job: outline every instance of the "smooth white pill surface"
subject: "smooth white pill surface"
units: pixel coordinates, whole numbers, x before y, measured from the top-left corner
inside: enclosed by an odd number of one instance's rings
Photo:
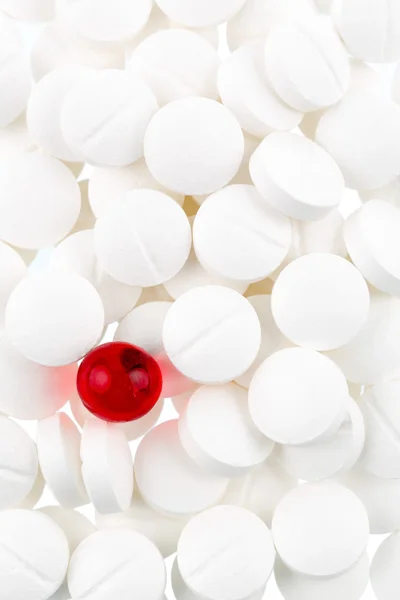
[[[338,575],[352,567],[363,555],[366,549],[369,535],[369,524],[366,510],[357,496],[345,487],[329,481],[304,484],[289,492],[282,500],[275,511],[272,523],[272,534],[277,551],[285,564],[290,568],[302,574],[320,577]],[[329,519],[325,518],[329,513]]]
[[[337,366],[323,355],[309,349],[297,348],[288,348],[275,353],[262,363],[251,380],[249,391],[249,406],[251,416],[258,428],[270,439],[283,444],[301,444],[312,441],[330,431],[332,427],[337,429],[344,415],[343,406],[348,394],[348,386],[343,374]]]
[[[371,582],[373,590],[378,600],[395,600],[400,583],[400,578],[399,571],[397,567],[400,556],[400,534],[397,532],[385,539],[378,548],[373,558],[371,565]]]
[[[195,28],[221,24],[225,21],[229,20],[234,14],[238,12],[246,0],[219,0],[218,4],[211,0],[156,0],[157,4],[164,13],[171,19],[187,26]]]
[[[182,445],[192,459],[201,467],[210,472],[223,477],[233,477],[240,476],[265,461],[274,449],[274,443],[263,435],[255,426],[248,411],[248,404],[247,391],[232,382],[221,386],[203,386],[196,390],[191,397],[185,410],[179,420],[179,434]]]
[[[367,284],[359,271],[349,262],[341,257],[326,253],[311,253],[295,260],[286,267],[278,277],[271,294],[271,307],[273,316],[277,325],[284,335],[294,344],[315,350],[324,351],[343,346],[355,338],[367,321],[369,312],[370,296]]]
[[[134,190],[125,196],[124,200],[117,204],[103,217],[97,221],[94,232],[94,243],[95,253],[103,269],[116,280],[129,285],[148,287],[160,284],[176,275],[186,262],[191,248],[191,230],[189,222],[183,210],[172,198],[158,191],[152,190]]]
[[[194,248],[198,259],[205,269],[229,279],[242,281],[248,283],[266,278],[282,263],[289,250],[291,239],[291,226],[288,218],[266,205],[262,198],[254,186],[246,185],[232,185],[214,193],[203,202],[194,220],[193,235]]]
[[[6,329],[10,339],[21,353],[31,360],[47,366],[56,366],[65,365],[76,361],[86,354],[97,342],[101,337],[104,325],[104,309],[100,296],[92,284],[84,278],[73,273],[49,271],[30,275],[20,282],[11,294],[6,311]]]
[[[163,341],[165,350],[173,365],[181,372],[198,383],[209,384],[226,383],[240,376],[251,366],[259,351],[261,340],[261,328],[256,312],[249,302],[234,290],[220,286],[204,286],[187,292],[178,298],[167,313],[163,329]]]
[[[229,110],[217,102],[208,98],[192,97],[174,101],[160,109],[151,121],[147,129],[144,142],[144,153],[148,168],[157,181],[169,189],[187,195],[212,193],[226,185],[236,174],[243,158],[244,146],[243,135],[238,122]]]
[[[4,323],[4,318],[6,306],[11,293],[16,286],[25,276],[27,272],[26,264],[17,251],[6,244],[0,242],[0,322],[3,327]]]
[[[255,151],[250,160],[250,173],[255,186],[265,201],[281,212],[294,219],[307,220],[320,220],[339,204],[344,193],[344,182],[343,177],[334,159],[318,145],[305,137],[291,133],[273,133],[264,140]]]
[[[110,596],[114,596],[121,600],[130,600],[136,596],[144,600],[163,600],[166,581],[166,573],[163,559],[159,551],[152,542],[142,535],[132,530],[124,529],[111,529],[96,532],[84,540],[77,548],[71,558],[68,570],[68,585],[71,595],[74,599],[101,600],[109,600]]]
[[[134,465],[136,482],[141,494],[146,502],[155,509],[172,516],[189,516],[206,509],[218,502],[226,491],[228,480],[208,473],[199,467],[187,454],[180,442],[178,432],[178,420],[172,420],[163,423],[152,429],[142,440],[137,450]]]

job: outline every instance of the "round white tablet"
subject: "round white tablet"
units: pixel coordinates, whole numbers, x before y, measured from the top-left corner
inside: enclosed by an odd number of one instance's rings
[[[82,462],[82,474],[84,483],[91,501],[97,511],[103,513],[113,513],[128,509],[131,503],[134,485],[132,457],[126,435],[113,423],[109,423],[96,419],[89,419],[83,428],[80,454]]]
[[[10,339],[21,353],[31,360],[47,366],[56,366],[65,365],[76,361],[86,354],[100,339],[104,326],[104,308],[99,294],[89,281],[73,273],[49,271],[33,274],[21,281],[11,294],[6,311],[6,329]]]
[[[24,600],[28,598],[32,600],[46,600],[59,588],[63,581],[67,570],[69,555],[69,549],[66,537],[60,528],[47,516],[37,511],[21,510],[12,510],[0,512],[0,560],[2,567],[0,574],[0,600]]]
[[[362,90],[347,95],[342,102],[326,111],[319,122],[316,133],[316,141],[329,153],[339,166],[349,187],[364,190],[377,189],[391,182],[400,172],[400,107],[382,94]]]
[[[18,424],[4,416],[0,416],[0,509],[2,510],[16,506],[24,500],[33,487],[38,473],[38,458],[35,444],[29,436]]]
[[[67,145],[75,155],[90,163],[107,166],[123,166],[134,162],[143,156],[143,142],[146,129],[152,117],[156,113],[158,106],[154,95],[144,83],[121,70],[103,70],[76,82],[66,96],[61,111],[61,131]]]
[[[179,420],[179,434],[182,445],[190,457],[201,467],[210,472],[223,477],[238,477],[265,461],[272,452],[275,444],[263,435],[255,426],[249,414],[248,405],[247,391],[232,382],[221,386],[202,386],[193,393],[186,408]]]
[[[355,338],[365,324],[369,315],[370,296],[367,284],[359,271],[349,262],[341,257],[326,253],[311,253],[297,259],[290,263],[278,276],[271,295],[271,307],[273,316],[279,329],[294,344],[315,350],[324,351],[343,346]]]
[[[282,262],[289,251],[291,240],[291,228],[289,219],[266,204],[254,186],[248,185],[230,185],[208,197],[201,206],[194,220],[193,237],[194,248],[198,259],[205,269],[229,279],[250,283],[268,277]]]
[[[36,420],[52,415],[64,406],[76,389],[76,376],[77,368],[75,364],[59,367],[48,367],[32,362],[16,350],[7,337],[3,335],[0,340],[0,376],[2,391],[0,398],[0,411],[11,417],[26,420]]]
[[[25,263],[17,251],[0,241],[0,323],[3,325],[5,311],[8,300],[11,293],[16,286],[27,274],[27,268]]]
[[[55,244],[68,234],[73,227],[78,218],[81,206],[80,192],[77,182],[69,169],[61,162],[51,157],[35,153],[26,153],[2,162],[0,169],[0,238],[5,241],[15,246],[30,249],[36,249]]]
[[[344,417],[344,404],[348,395],[348,387],[344,376],[338,367],[323,355],[309,349],[297,348],[288,348],[275,353],[265,360],[255,373],[249,387],[249,406],[251,416],[257,426],[267,437],[281,444],[304,444],[337,429]]]
[[[298,110],[307,112],[312,111],[335,104],[345,95],[350,83],[350,65],[346,51],[329,18],[324,16],[318,16],[301,23],[288,22],[272,27],[267,37],[265,45],[265,66],[272,85],[281,98],[290,106]]]
[[[178,420],[171,420],[158,425],[145,435],[137,450],[134,463],[136,483],[145,501],[156,510],[172,516],[189,516],[199,512],[217,503],[226,491],[228,480],[208,473],[202,469],[187,455],[180,442],[178,432]]]
[[[366,323],[354,339],[344,346],[332,351],[327,354],[340,368],[349,382],[371,385],[395,378],[400,372],[400,299],[380,293],[374,291],[371,295],[369,315]]]
[[[283,561],[289,568],[302,574],[321,577],[339,575],[352,567],[363,556],[368,542],[369,532],[368,515],[362,503],[355,494],[343,486],[329,481],[303,484],[290,492],[282,499],[275,512],[272,523],[272,534],[277,551]]]
[[[255,186],[265,201],[291,218],[303,220],[318,220],[323,218],[341,202],[345,190],[343,177],[335,161],[318,145],[305,137],[292,133],[273,133],[264,140],[255,151],[250,160],[250,173]]]
[[[77,548],[71,558],[68,573],[68,587],[73,598],[85,598],[89,600],[108,600],[111,596],[116,597],[120,600],[130,600],[134,597],[139,597],[143,600],[163,600],[166,583],[166,573],[163,559],[159,551],[152,542],[142,535],[134,531],[126,529],[110,529],[96,532],[84,540]]]
[[[216,3],[212,0],[156,0],[157,4],[166,15],[171,19],[187,26],[195,28],[221,24],[225,21],[229,20],[234,14],[238,12],[245,2],[245,0],[220,0]]]
[[[378,548],[373,558],[371,565],[371,582],[373,590],[376,596],[377,600],[396,600],[397,593],[400,583],[400,576],[398,568],[398,562],[400,558],[400,533],[396,532],[384,540]]]
[[[205,286],[191,290],[178,298],[167,313],[163,329],[163,339],[165,351],[175,367],[186,376],[201,384],[217,384],[232,381],[247,371],[257,357],[261,341],[261,328],[257,314],[249,302],[234,290],[221,286]]]
[[[129,285],[146,287],[160,284],[176,275],[186,262],[191,248],[191,229],[188,219],[180,206],[167,195],[155,190],[135,190],[126,194],[124,200],[118,203],[104,216],[97,221],[94,232],[94,243],[95,253],[102,268],[116,280]]]
[[[292,129],[298,125],[303,117],[302,113],[286,105],[276,93],[268,79],[264,63],[264,42],[256,41],[242,46],[224,60],[218,72],[218,89],[224,105],[231,110],[238,120],[243,129],[259,138],[263,138],[273,131],[286,131]]]
[[[60,505],[66,508],[74,508],[88,503],[89,501],[82,478],[81,469],[80,448],[81,436],[72,420],[64,413],[58,413],[38,422],[37,435],[37,442],[40,467],[45,480]]]
[[[130,58],[127,66],[128,72],[134,74],[147,84],[156,97],[160,106],[177,99],[192,96],[202,96],[217,100],[218,94],[216,80],[219,58],[217,52],[206,40],[196,33],[183,29],[167,29],[158,32],[148,37],[137,46]]]
[[[270,531],[266,525],[255,515],[243,508],[232,506],[220,506],[208,510],[193,518],[185,527],[179,540],[177,556],[178,566],[183,580],[192,592],[208,600],[244,600],[264,589],[272,572],[275,558],[275,551]]]
[[[212,193],[229,183],[237,172],[242,160],[244,149],[243,135],[238,122],[229,110],[217,102],[208,98],[192,97],[174,101],[163,107],[152,119],[146,132],[144,143],[144,153],[148,168],[157,181],[169,189],[187,195]]]
[[[375,288],[392,295],[400,296],[400,242],[398,234],[400,223],[400,209],[383,200],[371,200],[347,218],[344,230],[345,241],[351,259],[365,277]]]

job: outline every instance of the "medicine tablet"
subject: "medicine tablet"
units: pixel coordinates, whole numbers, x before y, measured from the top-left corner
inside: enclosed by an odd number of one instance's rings
[[[255,186],[265,201],[284,214],[292,218],[302,220],[318,220],[323,218],[341,202],[345,190],[343,177],[334,159],[318,145],[305,137],[292,133],[271,133],[259,146],[250,159],[250,173]]]
[[[128,442],[124,433],[113,424],[97,419],[89,419],[83,428],[81,445],[82,473],[84,483],[91,501],[97,511],[103,513],[113,513],[125,510],[130,506],[134,487],[132,458]]]
[[[75,364],[59,367],[47,367],[31,361],[17,351],[5,335],[0,338],[0,377],[2,388],[2,392],[0,396],[0,411],[8,416],[19,419],[28,420],[40,419],[52,415],[64,406],[76,389],[76,378],[77,368]]]
[[[19,351],[31,360],[47,366],[56,366],[65,365],[76,361],[86,354],[100,339],[104,326],[104,310],[101,298],[91,283],[82,277],[73,273],[49,271],[30,275],[20,282],[11,295],[7,305],[6,316],[6,332]]]
[[[61,131],[67,145],[75,155],[92,164],[107,166],[122,166],[130,164],[143,156],[143,142],[146,129],[152,117],[156,113],[158,106],[154,95],[144,83],[121,70],[104,70],[76,82],[66,96],[61,111]]]
[[[109,275],[122,283],[134,286],[155,286],[175,276],[184,265],[189,255],[191,244],[191,231],[189,221],[180,206],[167,195],[155,190],[134,190],[126,195],[124,200],[118,203],[101,218],[97,221],[94,231],[94,243],[95,253],[101,266]]]
[[[399,268],[400,252],[400,244],[398,233],[400,222],[400,209],[383,200],[371,200],[347,218],[344,230],[345,241],[351,259],[367,280],[376,288],[391,295],[400,296],[400,272]]]
[[[166,316],[163,329],[163,342],[166,353],[173,364],[181,373],[199,383],[206,384],[219,384],[231,381],[243,374],[251,366],[259,351],[261,340],[261,327],[256,312],[249,302],[234,290],[221,286],[204,286],[192,290],[180,296],[170,308]]]
[[[189,27],[197,28],[200,27],[206,27],[212,25],[218,25],[230,19],[234,14],[238,12],[245,2],[245,0],[219,0],[218,4],[211,0],[156,0],[157,4],[164,13],[171,19]]]
[[[62,507],[71,508],[87,504],[89,501],[82,478],[81,469],[80,448],[81,436],[72,420],[64,413],[58,413],[38,422],[37,435],[38,452],[40,467],[47,484]]]
[[[148,168],[158,182],[173,191],[188,195],[212,193],[229,183],[238,171],[244,152],[244,142],[239,123],[229,110],[217,102],[208,98],[192,97],[173,101],[160,109],[151,121],[146,131],[144,143],[144,153]]]
[[[77,548],[71,558],[68,573],[68,586],[72,597],[77,599],[84,598],[88,600],[109,600],[111,596],[121,600],[130,600],[135,597],[145,600],[163,600],[166,583],[166,573],[163,559],[159,551],[152,542],[142,535],[134,531],[126,529],[111,529],[96,532],[84,540]]]
[[[297,345],[320,351],[331,350],[345,345],[355,338],[367,321],[369,312],[370,296],[367,284],[359,271],[349,262],[341,257],[326,253],[311,253],[297,259],[288,265],[279,275],[271,294],[271,310],[277,326],[290,341]]]
[[[255,515],[243,508],[232,506],[219,506],[208,510],[193,518],[185,527],[179,540],[177,556],[178,566],[183,580],[191,591],[208,600],[245,600],[264,589],[272,572],[275,558],[275,552],[270,531],[266,525]]]
[[[0,509],[2,510],[16,506],[22,503],[33,487],[38,473],[38,460],[36,447],[33,441],[29,436],[18,424],[4,416],[0,416]]]
[[[350,83],[350,65],[346,51],[329,18],[324,16],[318,16],[301,23],[288,22],[272,27],[265,42],[265,62],[267,73],[272,85],[283,101],[297,110],[307,112],[314,111],[337,103],[345,95]]]
[[[316,133],[316,141],[329,153],[339,166],[349,187],[362,190],[377,189],[389,183],[400,174],[400,107],[382,94],[377,94],[372,91],[361,90],[347,95],[342,102],[326,111],[319,122]]]
[[[396,600],[397,592],[400,581],[399,572],[397,567],[400,554],[400,534],[397,532],[385,539],[378,548],[373,558],[371,565],[371,580],[372,588],[378,600]]]
[[[61,586],[67,570],[69,557],[69,549],[66,537],[60,528],[47,516],[37,511],[21,510],[9,510],[0,513],[0,559],[2,566],[0,577],[0,600],[24,600],[28,598],[32,600],[46,600]]]
[[[201,467],[210,472],[223,477],[238,477],[265,461],[272,452],[275,444],[263,435],[255,426],[249,415],[247,391],[232,382],[221,386],[202,386],[193,393],[185,410],[179,420],[179,434],[182,445],[190,457]]]
[[[77,182],[68,168],[59,161],[51,157],[35,153],[26,153],[2,162],[0,170],[0,239],[18,247],[30,249],[37,249],[55,244],[68,234],[73,227],[78,218],[81,206],[80,192]]]
[[[199,512],[217,503],[222,497],[226,490],[228,480],[208,473],[199,467],[187,454],[180,442],[178,432],[178,420],[171,420],[157,426],[147,433],[139,445],[136,454],[134,464],[136,482],[140,492],[145,501],[156,510],[171,516],[185,517]]]
[[[291,241],[291,228],[289,219],[267,205],[254,186],[246,185],[232,185],[225,188],[209,196],[201,206],[194,220],[193,241],[197,258],[205,269],[226,278],[250,283],[266,278],[281,264],[288,252]]]
[[[25,263],[17,251],[6,244],[0,242],[0,323],[3,325],[5,311],[8,300],[11,293],[18,283],[25,277],[27,270]]]
[[[279,351],[267,358],[259,367],[250,383],[249,392],[249,407],[251,416],[256,425],[267,437],[281,444],[305,444],[337,429],[344,417],[344,403],[348,395],[348,386],[343,374],[333,362],[323,355],[309,349],[297,348],[287,348]]]
[[[293,570],[305,575],[324,577],[338,575],[349,569],[359,561],[365,552],[369,535],[369,525],[367,513],[363,505],[354,493],[342,486],[330,481],[304,484],[291,491],[282,499],[275,512],[272,523],[272,534],[277,551],[284,563]],[[329,513],[329,520],[325,517]]]

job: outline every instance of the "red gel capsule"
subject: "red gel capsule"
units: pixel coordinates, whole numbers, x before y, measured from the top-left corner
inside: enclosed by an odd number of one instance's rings
[[[162,376],[160,368],[152,356],[140,348],[124,342],[111,342],[99,346],[89,352],[83,360],[78,370],[77,377],[77,387],[79,395],[84,405],[92,414],[101,419],[111,422],[126,422],[138,419],[147,414],[155,405],[160,397],[162,386]]]

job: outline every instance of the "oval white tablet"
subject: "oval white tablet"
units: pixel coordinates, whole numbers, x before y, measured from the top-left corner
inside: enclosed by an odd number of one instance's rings
[[[371,565],[371,580],[372,588],[376,596],[377,600],[396,600],[396,592],[399,588],[400,582],[399,572],[397,566],[400,555],[400,535],[397,531],[384,540],[378,548],[373,558]]]
[[[219,0],[218,4],[211,0],[156,0],[157,4],[166,15],[171,19],[187,26],[195,28],[213,25],[218,25],[230,19],[234,14],[238,12],[246,0]]]
[[[237,172],[243,157],[244,147],[243,135],[238,122],[229,110],[217,102],[208,98],[192,97],[172,102],[160,109],[151,121],[147,129],[144,142],[144,153],[148,168],[157,181],[168,189],[187,195],[212,193],[229,183]]]
[[[17,251],[0,241],[0,324],[1,322],[3,325],[6,306],[11,293],[18,283],[24,278],[27,273],[27,268],[25,263]]]
[[[172,363],[181,373],[199,383],[208,384],[226,383],[240,376],[251,366],[259,351],[261,340],[261,328],[256,312],[248,301],[235,291],[221,286],[204,286],[192,290],[182,295],[172,306],[166,316],[163,329],[163,341],[165,350]]]
[[[219,501],[225,492],[228,483],[227,479],[210,474],[203,470],[187,455],[180,442],[178,432],[178,420],[171,420],[158,425],[145,435],[137,450],[134,463],[136,483],[145,501],[156,510],[171,516],[189,516],[208,508]]]
[[[272,534],[277,551],[285,564],[293,570],[305,575],[323,577],[341,574],[356,564],[365,552],[369,535],[369,525],[367,513],[363,505],[356,495],[345,487],[329,481],[304,484],[289,492],[282,500],[275,511],[272,523]],[[329,513],[329,520],[325,517]]]
[[[265,201],[281,212],[292,218],[302,220],[318,220],[323,218],[341,202],[344,192],[344,182],[343,177],[335,161],[320,146],[303,136],[291,133],[273,133],[264,140],[255,151],[250,160],[250,173],[255,186]]]
[[[288,348],[275,353],[262,363],[251,380],[249,391],[249,407],[251,416],[257,426],[267,437],[281,444],[302,444],[314,440],[330,431],[337,429],[344,416],[344,403],[348,395],[348,387],[344,376],[338,367],[323,355],[311,350],[300,348]]]
[[[246,185],[230,185],[208,197],[201,206],[194,220],[193,235],[194,248],[198,259],[205,269],[232,280],[237,280],[250,283],[268,277],[283,261],[289,250],[291,239],[291,228],[289,219],[267,205],[254,186]]]

